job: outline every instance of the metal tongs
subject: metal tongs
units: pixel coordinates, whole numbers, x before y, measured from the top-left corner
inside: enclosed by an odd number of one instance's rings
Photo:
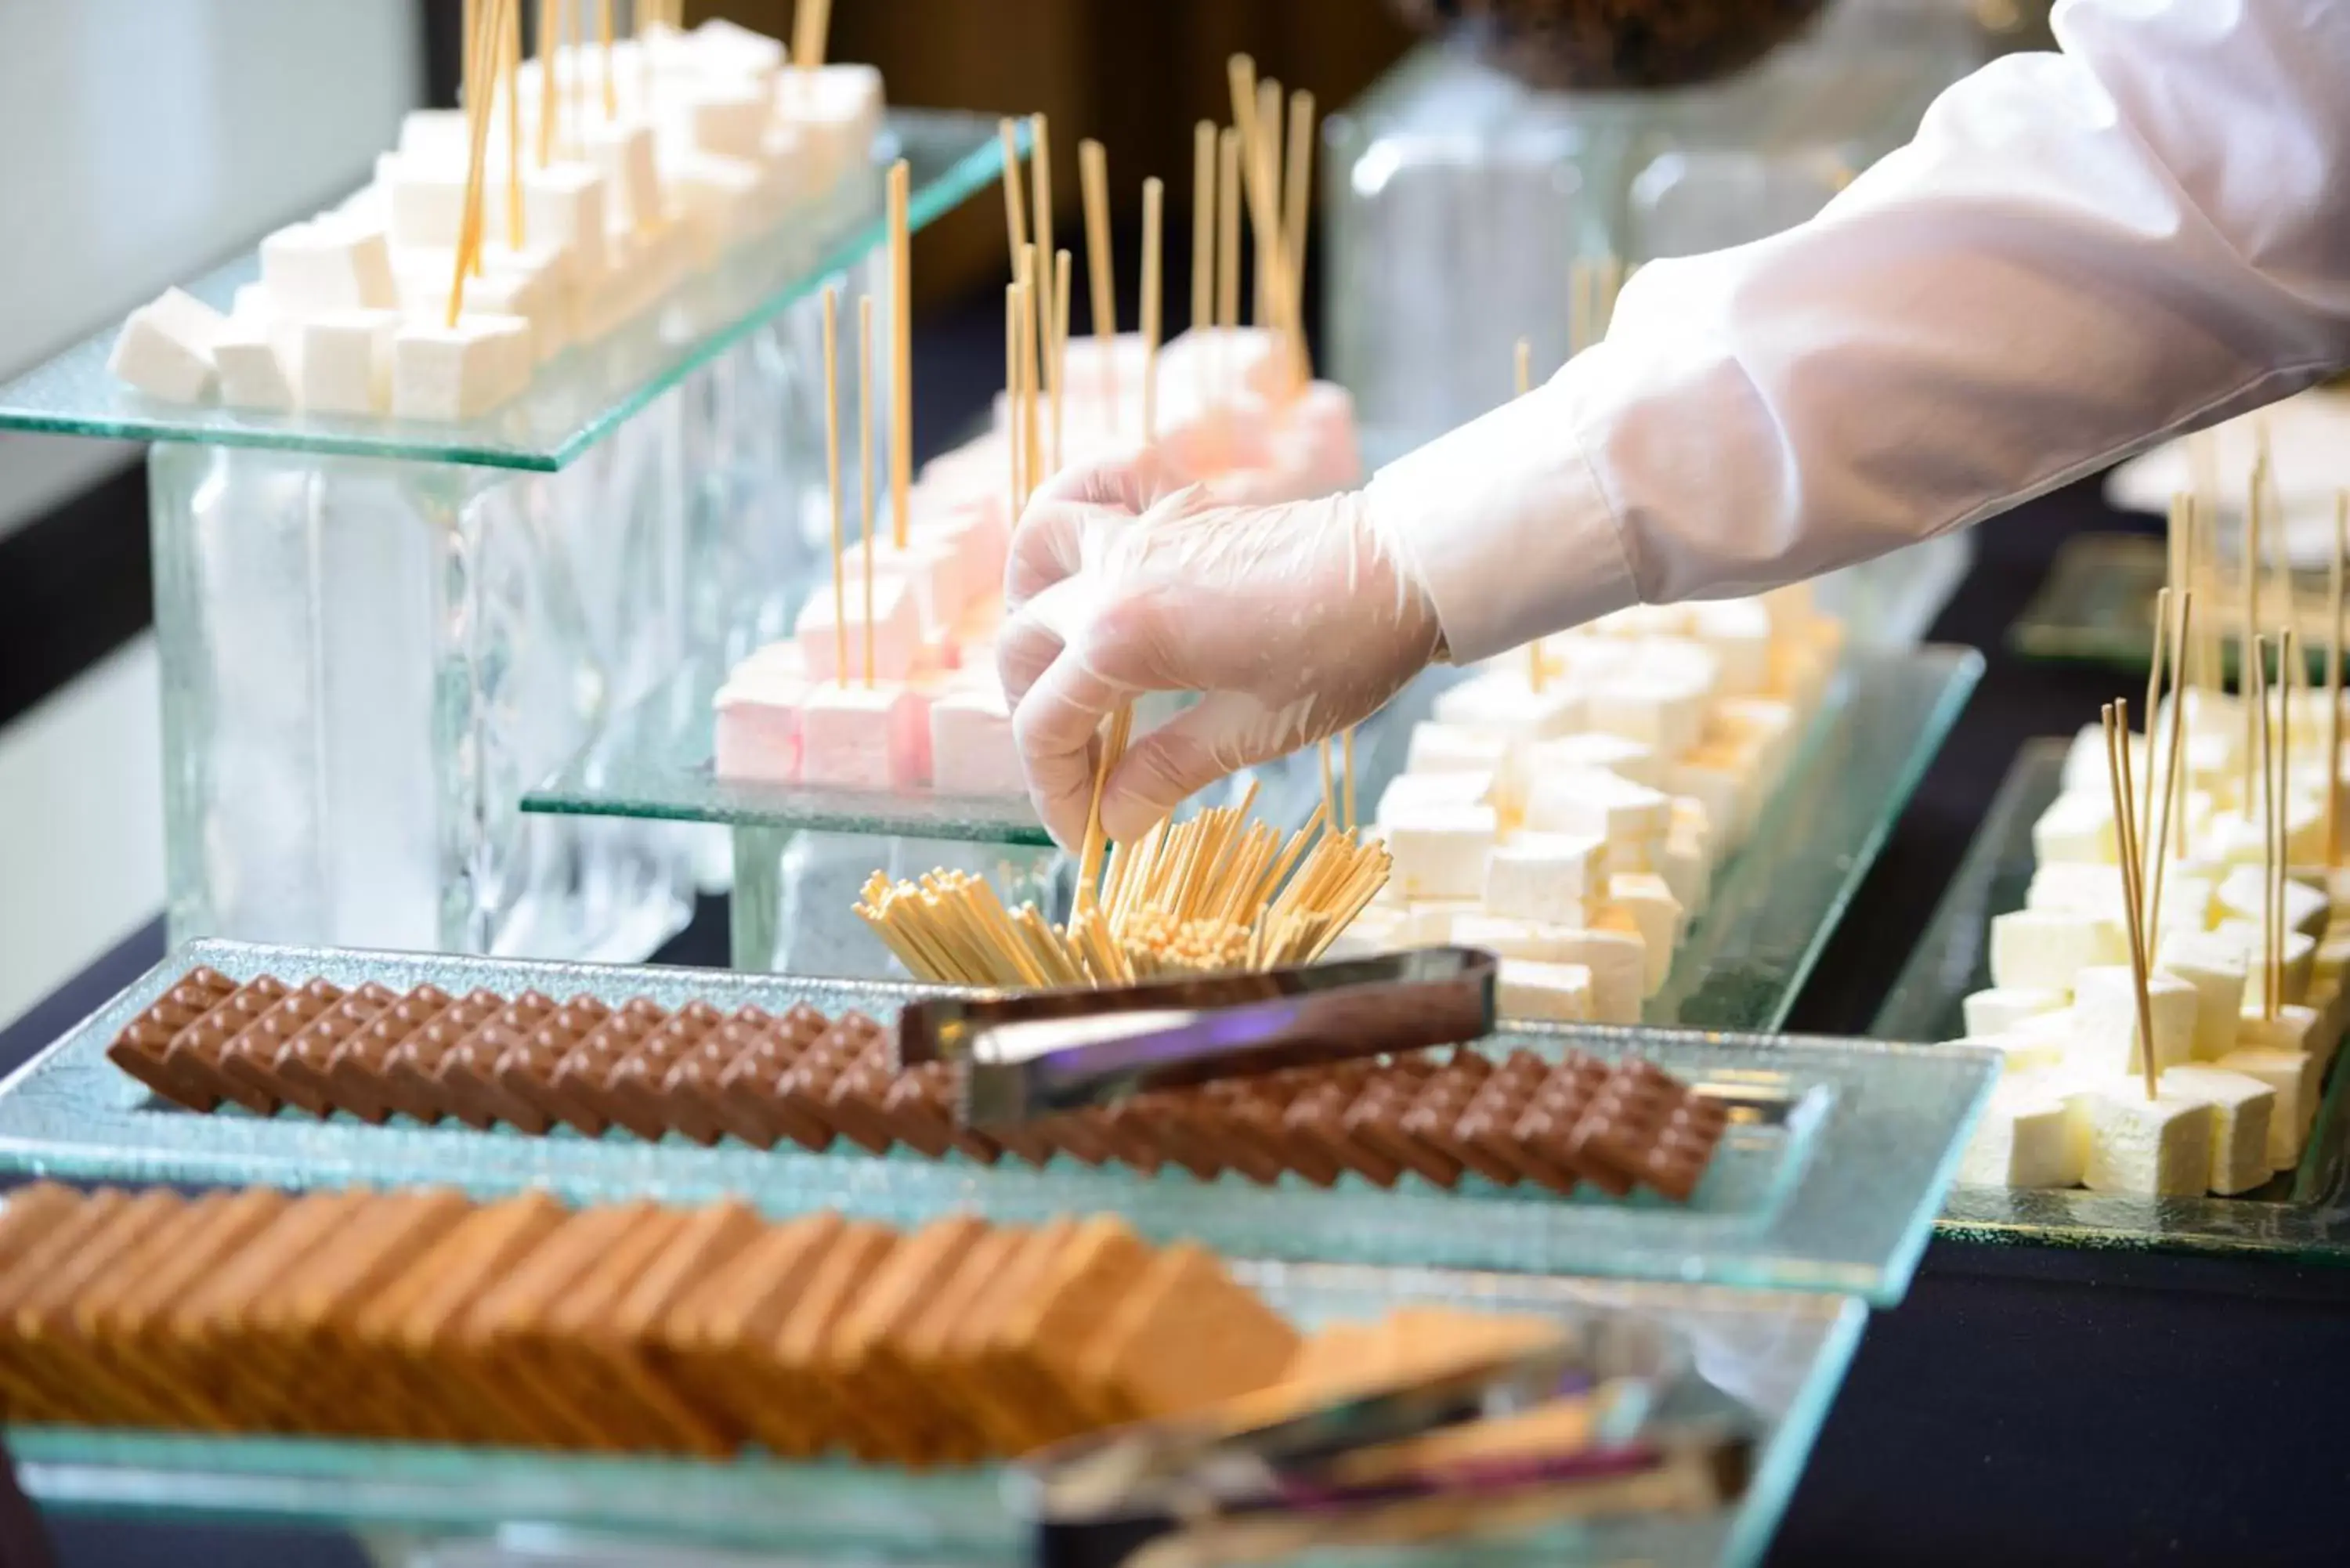
[[[1010,1125],[1159,1088],[1472,1040],[1493,1029],[1496,959],[1487,951],[1438,948],[1294,969],[1153,981],[1121,989],[930,998],[904,1007],[897,1036],[899,1066],[950,1060],[964,1070],[964,1118],[972,1126]]]
[[[1344,1396],[1239,1429],[1204,1416],[1139,1424],[1050,1448],[1014,1468],[1008,1482],[1010,1506],[1036,1527],[1035,1561],[1046,1568],[1170,1568],[1179,1563],[1262,1560],[1315,1547],[1409,1541],[1537,1525],[1555,1519],[1713,1510],[1743,1494],[1759,1434],[1752,1417],[1689,1374],[1677,1347],[1649,1323],[1604,1319],[1593,1344],[1566,1339],[1458,1363],[1410,1381]],[[1566,1419],[1493,1453],[1416,1454],[1407,1444],[1471,1422],[1530,1413],[1559,1402]]]

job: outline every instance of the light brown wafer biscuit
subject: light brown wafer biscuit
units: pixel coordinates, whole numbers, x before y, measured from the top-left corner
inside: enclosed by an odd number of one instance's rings
[[[1109,1319],[1118,1302],[1143,1274],[1150,1251],[1121,1219],[1100,1215],[1080,1222],[1069,1241],[1039,1273],[1031,1293],[1004,1316],[992,1336],[987,1356],[1000,1385],[1017,1388],[1044,1423],[1056,1428],[1054,1437],[1066,1437],[1118,1419],[1098,1406],[1085,1368],[1087,1351]]]
[[[1043,1287],[1041,1282],[1076,1239],[1077,1223],[1064,1217],[1035,1230],[1014,1251],[999,1274],[982,1290],[968,1315],[950,1330],[943,1351],[944,1361],[956,1383],[984,1402],[999,1448],[1011,1454],[1021,1454],[1053,1439],[1078,1419],[1050,1387],[1005,1368],[1005,1358],[995,1352],[996,1337],[1009,1318],[1021,1312]]]
[[[354,1314],[347,1333],[364,1363],[356,1380],[378,1407],[405,1413],[395,1435],[515,1444],[542,1441],[534,1414],[516,1408],[494,1388],[471,1381],[449,1365],[444,1353],[464,1314],[566,1222],[567,1210],[544,1192],[531,1192],[476,1209],[419,1261],[415,1267]]]
[[[1300,1337],[1292,1326],[1253,1293],[1233,1282],[1218,1260],[1194,1243],[1182,1242],[1158,1252],[1087,1345],[1080,1372],[1095,1412],[1106,1414],[1104,1424],[1180,1414],[1264,1388],[1279,1382],[1296,1355]]]
[[[164,1317],[202,1280],[221,1268],[294,1200],[282,1190],[256,1188],[223,1195],[224,1202],[189,1214],[182,1229],[153,1238],[137,1254],[125,1260],[108,1282],[97,1282],[75,1305],[78,1326],[126,1379],[135,1380],[161,1408],[165,1425],[217,1432],[233,1429],[228,1414],[205,1396],[160,1352]]]
[[[949,1402],[936,1398],[920,1381],[910,1376],[897,1347],[931,1295],[946,1282],[985,1226],[971,1215],[953,1215],[931,1222],[906,1238],[868,1281],[819,1354],[819,1367],[856,1408],[892,1412],[889,1433],[904,1444],[893,1457],[911,1465],[974,1459],[981,1450],[982,1436],[961,1420]]]
[[[80,1417],[93,1424],[145,1425],[151,1421],[151,1406],[133,1386],[127,1384],[84,1345],[72,1322],[73,1300],[151,1237],[182,1218],[188,1204],[168,1189],[139,1192],[16,1295],[6,1312],[7,1330],[18,1349],[49,1386],[70,1394]]]
[[[12,1321],[14,1304],[72,1253],[85,1239],[100,1232],[130,1200],[129,1194],[103,1188],[81,1199],[70,1211],[47,1227],[0,1271],[0,1326]],[[26,1355],[12,1333],[0,1332],[0,1399],[13,1420],[69,1421],[75,1406],[70,1389],[51,1390],[38,1359]]]
[[[846,1226],[814,1271],[765,1353],[772,1374],[805,1405],[819,1432],[818,1451],[838,1445],[864,1459],[883,1458],[902,1447],[895,1412],[860,1408],[847,1398],[824,1368],[821,1356],[837,1324],[852,1309],[859,1293],[899,1242],[896,1235],[880,1227],[853,1222]],[[755,1365],[761,1349],[754,1345],[751,1357]]]
[[[981,1437],[986,1453],[1011,1453],[1024,1442],[1023,1429],[1013,1417],[998,1411],[984,1386],[964,1376],[968,1369],[951,1354],[957,1326],[975,1316],[990,1290],[1033,1239],[1034,1232],[1012,1227],[989,1227],[979,1235],[950,1278],[942,1282],[893,1349],[900,1376],[911,1379],[950,1407],[965,1426]]]
[[[827,1210],[766,1230],[727,1263],[691,1288],[651,1327],[650,1340],[654,1364],[708,1408],[726,1413],[734,1428],[785,1457],[810,1454],[830,1436],[790,1395],[790,1380],[776,1374],[771,1349],[798,1299],[845,1228],[838,1216]]]
[[[695,1397],[680,1380],[663,1374],[656,1362],[654,1340],[658,1325],[702,1282],[719,1272],[764,1231],[755,1210],[740,1201],[727,1200],[689,1213],[666,1247],[631,1281],[608,1314],[577,1330],[581,1342],[602,1361],[610,1375],[631,1387],[642,1402],[662,1412],[685,1438],[684,1447],[706,1457],[723,1458],[738,1450],[746,1435],[724,1405]]]
[[[611,1446],[592,1414],[583,1413],[557,1388],[547,1387],[505,1355],[509,1334],[526,1324],[585,1275],[605,1253],[655,1210],[641,1201],[577,1211],[548,1236],[505,1278],[473,1304],[442,1350],[454,1372],[498,1387],[516,1408],[530,1411],[546,1446],[564,1448]]]

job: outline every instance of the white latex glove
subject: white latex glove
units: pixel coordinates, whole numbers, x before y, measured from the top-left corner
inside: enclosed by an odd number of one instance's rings
[[[1231,773],[1327,737],[1370,715],[1433,656],[1440,628],[1428,597],[1399,555],[1379,536],[1362,493],[1264,507],[1225,504],[1147,452],[1066,471],[1036,493],[1015,532],[1006,576],[1008,619],[998,639],[999,666],[1032,795],[1046,826],[1064,846],[1081,840],[1088,814],[1099,726],[1118,706],[1149,691],[1201,692],[1201,701],[1131,744],[1105,786],[1102,825],[1113,841],[1138,837],[1189,795]]]

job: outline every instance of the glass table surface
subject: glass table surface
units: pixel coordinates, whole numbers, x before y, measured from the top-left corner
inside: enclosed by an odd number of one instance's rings
[[[567,349],[538,370],[525,394],[476,419],[450,424],[296,412],[284,415],[160,401],[121,384],[106,367],[118,327],[112,325],[0,389],[0,428],[120,439],[184,441],[541,471],[557,471],[633,414],[884,240],[883,185],[888,162],[901,155],[910,163],[910,227],[919,230],[999,178],[1003,161],[994,118],[972,113],[898,109],[889,112],[871,165],[814,202],[798,207],[774,232],[745,241],[604,338]],[[225,312],[237,287],[259,276],[258,254],[252,252],[185,286],[188,293]]]
[[[537,1187],[579,1200],[632,1196],[692,1203],[732,1194],[778,1215],[825,1208],[899,1225],[967,1208],[1004,1222],[1031,1223],[1069,1212],[1114,1209],[1149,1235],[1195,1238],[1232,1256],[1659,1279],[1898,1298],[1914,1265],[1936,1202],[1996,1067],[1987,1052],[1921,1051],[1801,1037],[1596,1027],[1509,1028],[1483,1044],[1496,1056],[1521,1046],[1554,1057],[1573,1047],[1607,1058],[1639,1054],[1686,1080],[1751,1091],[1767,1108],[1736,1122],[1690,1202],[1609,1198],[1586,1185],[1566,1196],[1467,1179],[1452,1190],[1411,1179],[1385,1190],[1352,1175],[1322,1189],[1292,1175],[1263,1186],[1232,1176],[1204,1181],[1174,1166],[1153,1175],[1059,1158],[1039,1168],[836,1147],[827,1152],[579,1134],[563,1126],[544,1136],[406,1122],[189,1111],[160,1101],[105,1055],[120,1027],[198,963],[235,977],[381,983],[400,992],[428,981],[459,996],[474,988],[679,1005],[697,996],[726,1012],[749,1002],[776,1013],[804,1001],[833,1015],[855,1008],[886,1021],[924,988],[893,983],[200,941],[182,949],[0,1085],[0,1172],[74,1179],[320,1186],[446,1182],[483,1197]]]
[[[2085,1248],[2112,1247],[2216,1253],[2263,1252],[2350,1263],[2350,1075],[2336,1064],[2298,1168],[2242,1196],[2167,1198],[2078,1190],[1954,1187],[1945,1203],[1937,1233],[1961,1239]],[[1872,1035],[1887,1041],[1943,1041],[1963,1035],[1962,998],[1989,984],[1989,923],[1992,916],[2022,908],[2033,870],[2032,826],[2058,793],[2067,741],[2043,738],[2027,743],[2013,764],[1950,887],[1871,1027]]]
[[[1780,1028],[1820,951],[1980,677],[1983,660],[1971,649],[1854,649],[1834,678],[1780,787],[1742,850],[1718,869],[1708,910],[1694,923],[1664,988],[1644,1011],[1648,1023],[1765,1031]],[[827,791],[718,780],[712,772],[708,675],[689,671],[617,720],[609,735],[525,799],[525,810],[721,823],[740,829],[827,831],[896,837],[1041,845],[1050,842],[1024,797],[957,798],[914,793]],[[1460,671],[1430,671],[1357,732],[1358,804],[1367,817],[1388,781],[1403,770],[1412,724],[1431,715],[1436,696]],[[1301,826],[1320,800],[1319,770],[1305,756],[1259,770],[1258,815],[1283,826]]]

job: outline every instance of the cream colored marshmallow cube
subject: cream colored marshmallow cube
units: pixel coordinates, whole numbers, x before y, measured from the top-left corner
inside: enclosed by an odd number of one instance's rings
[[[1608,909],[1628,916],[1642,936],[1648,957],[1644,994],[1653,995],[1660,989],[1669,971],[1675,950],[1686,931],[1684,910],[1661,876],[1652,872],[1618,872],[1607,878]]]
[[[1741,696],[1760,691],[1767,680],[1771,635],[1770,612],[1759,599],[1750,597],[1714,601],[1696,601],[1687,606],[1689,632],[1715,656],[1719,670],[1719,687],[1723,695]]]
[[[2260,1079],[2214,1065],[2192,1064],[2167,1071],[2160,1081],[2163,1093],[2207,1102],[2212,1109],[2209,1190],[2225,1196],[2243,1192],[2266,1181],[2271,1175],[2270,1125],[2279,1103],[2277,1094]]]
[[[2043,866],[2060,861],[2117,864],[2117,843],[2111,801],[2101,794],[2085,790],[2059,795],[2033,825],[2033,835],[2036,862]]]
[[[614,228],[640,228],[664,221],[654,130],[646,122],[628,120],[609,121],[592,116],[581,140],[588,160],[604,177],[608,200],[607,221]]]
[[[2215,900],[2224,918],[2241,918],[2257,925],[2265,913],[2266,877],[2261,866],[2239,865],[2230,868],[2216,889]],[[2289,877],[2284,880],[2282,894],[2286,929],[2314,937],[2323,936],[2332,907],[2326,893]]]
[[[673,109],[680,125],[696,149],[732,159],[755,161],[763,155],[763,138],[775,111],[775,97],[772,83],[753,77],[732,79],[706,79],[695,82],[677,96]]]
[[[1991,927],[1991,973],[1995,987],[2071,991],[2076,972],[2087,967],[2127,961],[2127,945],[2116,922],[2096,916],[2069,911],[2025,909],[1993,917]]]
[[[2002,1034],[2029,1018],[2060,1011],[2068,1005],[2068,993],[2053,988],[1991,988],[1968,994],[1963,1000],[1962,1008],[1967,1034],[1971,1037]]]
[[[1495,669],[1438,694],[1432,710],[1438,722],[1531,739],[1545,739],[1567,734],[1583,727],[1585,719],[1582,692],[1565,681],[1552,682],[1537,692],[1522,671]]]
[[[1960,1185],[2032,1189],[2072,1187],[2081,1181],[2084,1149],[2074,1132],[2065,1099],[2040,1085],[2002,1084],[1991,1096],[1962,1155],[1955,1180]]]
[[[2092,966],[2075,973],[2074,1008],[2075,1038],[2117,1071],[2137,1072],[2143,1069],[2137,992],[2132,971],[2126,966]],[[2158,970],[2147,977],[2147,998],[2158,1071],[2192,1061],[2199,995],[2193,984]]]
[[[2306,1051],[2249,1046],[2222,1056],[2213,1066],[2259,1081],[2276,1096],[2268,1124],[2267,1161],[2272,1169],[2292,1169],[2297,1165],[2323,1093],[2323,1066],[2318,1058]]]
[[[1703,829],[1675,822],[1657,859],[1655,869],[1666,881],[1674,897],[1690,919],[1697,919],[1704,913],[1710,896],[1713,860]]]
[[[2252,922],[2231,919],[2215,929],[2214,935],[2235,945],[2245,959],[2247,972],[2244,1004],[2248,1009],[2264,1006],[2268,994],[2266,966],[2262,957],[2265,946],[2262,928]],[[2297,1004],[2304,1002],[2314,970],[2315,941],[2304,933],[2287,930],[2281,939],[2282,982],[2279,996],[2280,1003]]]
[[[1588,1022],[1594,1012],[1591,971],[1584,965],[1505,958],[1499,962],[1496,984],[1496,1010],[1502,1017],[1550,1022]]]
[[[392,370],[392,342],[401,321],[398,311],[384,309],[339,311],[303,319],[297,328],[300,345],[296,369],[299,379],[298,401],[305,409],[315,412],[359,416],[383,413],[389,410]]]
[[[1426,806],[1492,805],[1492,774],[1464,772],[1459,773],[1406,774],[1394,777],[1381,793],[1374,816],[1375,825],[1384,825],[1399,815]]]
[[[1451,943],[1453,928],[1461,919],[1480,918],[1481,906],[1476,898],[1412,898],[1405,905],[1405,919],[1402,929],[1406,944],[1414,947],[1443,946]]]
[[[1483,890],[1484,907],[1494,915],[1573,926],[1581,926],[1590,919],[1594,905],[1607,897],[1607,845],[1604,839],[1589,835],[1527,833],[1494,847],[1489,857]]]
[[[2214,1115],[2209,1102],[2168,1091],[2149,1099],[2141,1082],[2134,1078],[2117,1078],[2077,1094],[2071,1102],[2072,1112],[2084,1119],[2087,1137],[2082,1180],[2093,1190],[2168,1196],[2198,1196],[2207,1191],[2211,1156]]]
[[[1491,806],[1422,806],[1403,812],[1384,826],[1388,850],[1395,862],[1391,875],[1401,883],[1407,898],[1476,898],[1482,893],[1488,864],[1498,833],[1498,815]]]
[[[398,303],[388,247],[382,231],[345,219],[323,218],[310,223],[295,224],[265,237],[260,247],[263,280],[281,312],[294,316],[392,309]]]
[[[1711,680],[1678,680],[1635,670],[1621,678],[1596,682],[1589,690],[1586,700],[1587,721],[1594,729],[1632,739],[1670,757],[1679,755],[1696,744],[1703,733],[1706,704],[1711,691]]]
[[[2204,931],[2171,931],[2163,937],[2157,950],[2159,970],[2186,981],[2195,988],[2198,999],[2193,1054],[2197,1060],[2213,1060],[2234,1048],[2246,983],[2246,967],[2235,943]]]
[[[463,228],[468,184],[464,151],[461,147],[452,157],[402,151],[380,155],[376,166],[376,183],[382,195],[383,212],[390,244],[399,248],[455,249]]]
[[[1324,961],[1335,962],[1372,957],[1414,946],[1405,939],[1406,912],[1399,909],[1375,905],[1364,909],[1326,948]]]
[[[574,282],[580,285],[601,275],[608,265],[607,236],[609,217],[606,180],[595,166],[578,161],[556,161],[543,168],[525,164],[523,190],[526,231],[533,241],[568,249]]]
[[[473,419],[507,402],[527,384],[533,361],[529,324],[517,316],[468,314],[451,327],[431,321],[404,323],[392,336],[391,410],[399,418],[450,422]]]
[[[1666,768],[1654,747],[1623,736],[1597,732],[1585,732],[1522,743],[1513,755],[1512,765],[1528,781],[1561,771],[1600,769],[1650,788],[1661,788]]]
[[[1593,973],[1594,1018],[1603,1023],[1638,1023],[1643,1001],[1649,992],[1647,944],[1628,920],[1617,921],[1614,912],[1603,910],[1597,923],[1586,929],[1555,932],[1550,951],[1551,961],[1582,964]]]
[[[1406,768],[1408,774],[1471,771],[1490,774],[1499,769],[1509,755],[1511,743],[1506,735],[1464,726],[1422,722],[1414,725],[1409,742]]]
[[[1451,921],[1449,940],[1452,944],[1489,951],[1502,958],[1551,962],[1560,951],[1562,943],[1567,932],[1579,929],[1479,912],[1455,915]]]
[[[2263,1016],[2263,1009],[2249,1002],[2237,1022],[2236,1045],[2304,1051],[2323,1064],[2330,1060],[2336,1044],[2325,1034],[2324,1015],[2306,1004],[2282,1004],[2276,1009],[2274,1017]]]
[[[221,400],[225,407],[271,412],[289,412],[296,405],[295,379],[278,347],[279,333],[272,322],[254,316],[233,316],[224,322],[213,341],[213,355],[218,374]]]
[[[155,301],[132,311],[118,335],[109,358],[109,370],[119,379],[151,396],[179,403],[196,403],[209,396],[217,377],[213,346],[228,321],[211,307],[173,287]]]
[[[1670,796],[1603,770],[1586,770],[1552,774],[1532,781],[1525,811],[1526,826],[1533,831],[1585,835],[1605,838],[1612,847],[1637,847],[1644,860],[1648,845],[1666,837],[1670,826]]]

